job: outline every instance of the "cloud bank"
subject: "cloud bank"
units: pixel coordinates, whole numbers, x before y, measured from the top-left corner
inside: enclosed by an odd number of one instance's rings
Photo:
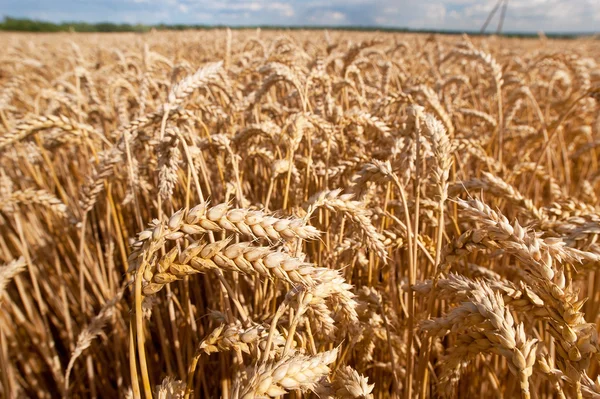
[[[312,25],[405,27],[421,29],[479,30],[497,0],[310,0],[225,0],[218,2],[209,0],[3,0],[3,15],[47,20],[52,22],[75,21],[98,22],[103,21],[152,24],[161,23],[173,24],[272,25],[287,25],[291,26]],[[524,32],[596,32],[600,30],[600,0],[510,0],[503,31]],[[489,26],[489,30],[495,30],[499,12]]]

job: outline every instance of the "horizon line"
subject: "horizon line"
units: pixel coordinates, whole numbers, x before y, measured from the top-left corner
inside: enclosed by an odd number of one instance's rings
[[[372,25],[304,25],[296,24],[288,25],[266,24],[224,24],[220,23],[208,24],[168,23],[163,22],[152,24],[103,21],[98,22],[70,21],[53,22],[44,20],[19,17],[5,16],[0,24],[0,31],[53,33],[47,30],[20,29],[10,30],[5,26],[9,21],[30,23],[53,26],[57,28],[73,28],[77,25],[87,26],[97,28],[104,26],[109,26],[126,29],[121,32],[134,32],[134,30],[125,28],[140,28],[149,30],[153,28],[164,30],[222,29],[227,28],[235,30],[252,29],[281,30],[335,30],[396,32],[401,33],[435,33],[452,35],[465,34],[479,36],[521,36],[536,37],[542,33],[548,37],[571,37],[600,35],[600,31],[582,31],[578,32],[566,31],[519,31],[509,30],[498,33],[494,31],[484,32],[477,30],[470,30],[423,28],[413,28],[398,26]],[[75,31],[79,33],[109,33],[101,31]]]

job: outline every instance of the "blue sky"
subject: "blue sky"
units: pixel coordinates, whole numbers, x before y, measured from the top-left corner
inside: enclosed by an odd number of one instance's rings
[[[271,0],[69,0],[0,0],[0,13],[6,16],[25,17],[56,22],[67,21],[149,23],[163,23],[246,25],[270,24],[278,25],[357,25],[437,29],[479,30],[497,0]],[[504,31],[535,32],[542,30],[548,32],[600,32],[600,0],[510,0],[504,27]],[[494,30],[497,24],[498,13],[488,29]]]

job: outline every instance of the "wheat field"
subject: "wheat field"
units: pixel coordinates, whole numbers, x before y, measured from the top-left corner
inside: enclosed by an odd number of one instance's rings
[[[479,37],[362,32],[223,30],[132,34],[1,34],[0,77],[0,346],[1,391],[4,398],[332,398],[600,398],[598,320],[600,316],[600,168],[600,42],[593,38],[570,39]]]

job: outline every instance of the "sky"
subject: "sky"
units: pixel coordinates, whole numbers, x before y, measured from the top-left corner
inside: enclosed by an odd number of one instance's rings
[[[75,21],[94,22],[192,24],[223,25],[284,25],[369,26],[478,31],[498,0],[183,0],[0,0],[0,16],[23,17],[54,22]],[[509,0],[504,26],[504,32],[600,32],[600,0]],[[488,30],[495,31],[500,11],[490,23]]]

